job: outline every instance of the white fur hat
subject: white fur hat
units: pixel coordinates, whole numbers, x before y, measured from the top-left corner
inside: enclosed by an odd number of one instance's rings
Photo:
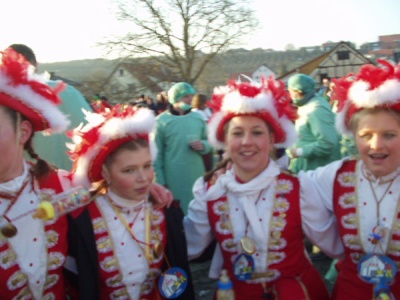
[[[102,167],[109,154],[126,142],[141,138],[149,141],[152,158],[155,159],[157,150],[154,142],[150,141],[150,135],[154,128],[155,124],[155,116],[152,110],[145,108],[136,109],[132,107],[124,107],[120,105],[116,105],[108,113],[100,114],[84,111],[88,122],[84,127],[82,124],[72,131],[71,137],[74,144],[66,144],[70,150],[69,154],[74,163],[71,173],[73,183],[84,187],[89,188],[93,182],[97,182],[103,179],[102,174]]]
[[[389,107],[400,111],[400,66],[396,67],[384,60],[378,60],[379,66],[375,66],[370,64],[362,66],[358,74],[351,74],[339,79],[333,79],[334,84],[332,98],[338,101],[338,111],[336,119],[336,126],[339,131],[344,134],[351,134],[349,126],[349,122],[354,113],[366,108],[383,107]]]
[[[33,66],[26,60],[24,56],[18,53],[13,48],[9,48],[1,52],[0,73],[0,105],[2,105],[19,112],[29,120],[32,124],[34,131],[41,131],[45,130],[50,133],[61,132],[65,130],[69,124],[68,118],[56,107],[61,104],[61,100],[58,95],[64,88],[65,84],[61,82],[54,89],[46,83],[46,78],[42,75],[36,74]]]
[[[294,121],[297,116],[295,109],[292,105],[290,97],[283,82],[270,77],[267,81],[263,77],[261,83],[254,83],[245,82],[241,83],[233,81],[228,82],[228,86],[218,87],[215,88],[209,105],[213,110],[213,115],[208,124],[208,138],[210,143],[217,149],[224,149],[224,125],[231,119],[236,116],[245,115],[250,115],[259,117],[264,120],[271,126],[274,131],[275,141],[275,146],[284,148],[288,147],[295,142],[297,135],[294,126]]]

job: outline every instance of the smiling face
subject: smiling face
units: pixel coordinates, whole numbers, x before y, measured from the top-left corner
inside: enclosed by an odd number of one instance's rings
[[[229,156],[233,161],[236,174],[240,179],[246,182],[252,179],[262,172],[268,165],[270,152],[272,151],[274,142],[273,135],[264,120],[254,116],[237,116],[230,120],[227,126],[225,136],[225,142],[227,146],[226,150]]]
[[[109,183],[110,181],[109,187],[115,194],[125,199],[137,202],[139,202],[148,197],[150,186],[154,178],[154,173],[151,156],[150,149],[148,146],[137,145],[134,147],[122,147],[111,155],[104,165],[103,170],[103,176]]]
[[[357,120],[353,131],[361,158],[367,167],[374,175],[378,177],[387,175],[395,171],[400,165],[400,114],[393,111],[391,112],[383,110],[373,112],[363,111],[358,113]]]

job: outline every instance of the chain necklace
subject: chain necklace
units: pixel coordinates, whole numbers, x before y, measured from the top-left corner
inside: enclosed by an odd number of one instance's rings
[[[122,214],[120,208],[116,205],[107,193],[107,197],[113,209],[117,214],[118,217],[132,237],[145,254],[145,256],[149,264],[151,264],[152,260],[160,257],[164,253],[163,248],[161,241],[159,241],[153,245],[151,243],[151,221],[150,210],[147,205],[147,201],[144,202],[140,210],[135,217],[132,224],[132,227],[130,226]],[[145,213],[145,241],[142,241],[137,238],[132,229],[135,222],[143,209],[144,207]]]

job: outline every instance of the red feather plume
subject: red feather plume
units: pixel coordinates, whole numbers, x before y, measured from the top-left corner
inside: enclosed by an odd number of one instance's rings
[[[9,76],[11,80],[10,84],[15,86],[22,85],[29,85],[34,92],[40,95],[58,106],[62,102],[58,95],[65,87],[65,83],[61,83],[53,89],[48,85],[44,83],[37,81],[29,79],[28,72],[30,65],[30,63],[26,60],[24,56],[20,54],[10,47],[0,53],[2,53],[2,64],[0,68],[3,72]]]

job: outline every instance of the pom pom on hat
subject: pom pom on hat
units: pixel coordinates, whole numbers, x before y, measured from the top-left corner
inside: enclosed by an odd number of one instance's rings
[[[168,90],[168,100],[172,105],[180,101],[181,98],[187,95],[193,95],[196,93],[194,88],[193,87],[193,86],[188,83],[184,82],[180,82],[175,84]]]
[[[359,111],[367,108],[382,107],[391,108],[400,111],[400,66],[394,66],[390,63],[384,60],[378,60],[379,66],[375,66],[370,64],[362,66],[358,74],[351,74],[339,79],[333,79],[334,84],[333,89],[332,98],[338,101],[338,110],[336,120],[336,126],[339,131],[344,134],[351,134],[349,123],[352,116]]]
[[[209,105],[213,110],[213,114],[208,123],[208,138],[210,143],[217,149],[224,149],[226,145],[224,143],[224,125],[231,119],[236,116],[241,116],[245,115],[256,116],[266,121],[272,128],[274,132],[276,147],[288,147],[295,142],[297,136],[293,122],[297,117],[296,111],[291,103],[291,100],[283,82],[271,77],[267,80],[263,78],[261,84],[244,82],[240,83],[233,81],[228,82],[228,86],[216,87],[210,101]]]
[[[84,111],[88,123],[84,126],[82,124],[69,133],[73,142],[66,145],[70,150],[69,154],[73,162],[71,174],[73,184],[82,186],[89,189],[92,183],[97,182],[103,179],[101,172],[103,164],[109,155],[120,146],[125,143],[137,139],[145,139],[149,141],[150,149],[153,160],[156,156],[157,150],[154,142],[150,140],[150,135],[155,125],[155,116],[152,110],[145,108],[136,109],[132,107],[124,107],[118,104],[112,108],[109,112],[102,114],[93,113]]]
[[[34,68],[23,56],[11,48],[8,48],[1,52],[0,79],[0,104],[16,111],[22,114],[32,123],[34,131],[41,131],[46,130],[50,133],[62,132],[68,127],[69,121],[65,115],[56,107],[62,102],[58,94],[64,89],[65,84],[61,82],[53,88],[46,84],[46,78],[34,72]]]

